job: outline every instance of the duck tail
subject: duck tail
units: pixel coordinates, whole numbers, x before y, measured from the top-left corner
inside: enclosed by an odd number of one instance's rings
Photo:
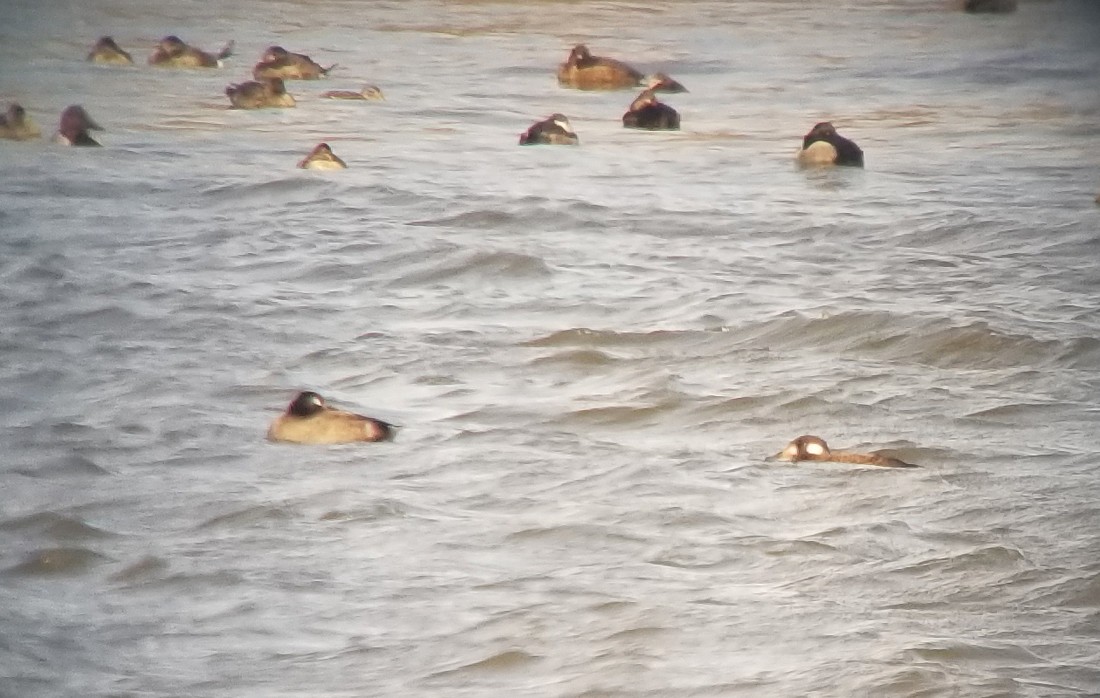
[[[335,63],[326,68],[322,67],[320,71],[322,75],[326,76],[334,69],[339,65]]]
[[[235,40],[231,40],[225,44],[225,45],[218,53],[216,57],[220,60],[230,57],[232,55],[235,45]]]

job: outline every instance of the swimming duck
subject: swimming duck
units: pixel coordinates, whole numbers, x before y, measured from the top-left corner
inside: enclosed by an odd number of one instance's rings
[[[682,84],[664,73],[656,73],[646,78],[645,84],[646,88],[654,92],[675,93],[683,93],[689,91]]]
[[[285,412],[274,420],[268,429],[267,438],[273,441],[307,444],[335,444],[359,442],[373,442],[393,439],[396,427],[383,421],[329,407],[322,396],[312,391],[302,391],[294,398]]]
[[[844,451],[832,451],[824,440],[819,437],[811,435],[803,435],[793,440],[779,453],[771,459],[794,462],[803,461],[825,461],[900,468],[914,468],[918,466],[887,456],[876,453],[860,453]]]
[[[622,117],[623,127],[630,128],[652,130],[680,130],[680,117],[676,110],[670,106],[659,101],[655,95],[652,88],[648,88],[640,93],[633,101],[628,110]]]
[[[86,146],[100,146],[101,144],[96,141],[88,134],[88,130],[104,130],[87,113],[81,105],[71,105],[64,110],[60,117],[59,129],[53,140],[61,145]]]
[[[802,148],[798,154],[798,161],[804,165],[842,165],[863,167],[864,163],[862,150],[852,141],[839,135],[832,124],[828,122],[819,122],[804,136]]]
[[[362,89],[358,92],[349,90],[333,90],[324,92],[321,97],[329,99],[356,100],[385,100],[383,93],[379,88],[373,85],[364,85]]]
[[[559,113],[555,113],[546,119],[536,123],[519,137],[519,145],[550,144],[575,145],[579,143],[579,139],[572,127],[567,117]]]
[[[1017,0],[965,0],[963,6],[964,11],[971,13],[1009,13],[1014,12],[1017,8]]]
[[[101,64],[120,65],[132,65],[133,61],[131,55],[118,46],[111,36],[103,36],[95,43],[87,57],[87,61]]]
[[[40,136],[40,131],[37,126],[26,114],[25,110],[19,103],[11,103],[4,114],[0,115],[0,138],[14,140],[29,140]]]
[[[174,35],[169,35],[161,39],[154,51],[148,59],[149,64],[165,67],[182,68],[205,68],[220,67],[222,59],[229,57],[232,53],[234,42],[230,41],[215,55],[190,46]]]
[[[346,169],[347,165],[342,159],[335,155],[328,144],[323,142],[315,146],[308,155],[297,164],[297,168],[306,169],[327,170]]]
[[[318,79],[328,74],[337,65],[334,64],[326,68],[313,61],[310,57],[303,54],[292,53],[280,46],[270,46],[263,54],[260,61],[253,67],[253,76],[257,79],[268,77],[278,77],[284,79],[300,79],[307,80]]]
[[[227,86],[225,92],[234,108],[245,109],[278,108],[294,107],[296,103],[294,97],[287,93],[282,78],[265,78],[258,81],[251,81]]]
[[[623,62],[609,58],[593,56],[585,44],[579,44],[573,47],[567,60],[559,66],[557,76],[559,85],[587,90],[604,89],[620,89],[636,86],[642,83],[644,74]]]

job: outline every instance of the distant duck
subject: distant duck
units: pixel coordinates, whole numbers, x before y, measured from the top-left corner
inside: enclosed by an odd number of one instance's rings
[[[373,85],[364,85],[362,89],[358,92],[349,90],[333,90],[324,92],[321,96],[322,98],[348,100],[369,100],[374,101],[386,99],[379,88]]]
[[[38,138],[41,134],[39,129],[26,113],[24,108],[19,103],[11,103],[4,114],[0,115],[0,138],[12,140],[26,140]]]
[[[803,435],[790,442],[782,451],[770,459],[793,462],[804,461],[821,461],[847,463],[899,468],[911,468],[920,467],[892,457],[882,455],[878,453],[860,453],[845,451],[832,451],[824,440],[819,437],[811,435]]]
[[[342,159],[335,155],[328,144],[322,142],[313,148],[310,153],[297,164],[297,168],[304,169],[327,170],[347,169],[347,165]]]
[[[259,62],[253,67],[253,76],[257,79],[268,77],[278,77],[284,79],[296,79],[309,80],[323,78],[337,65],[334,64],[326,68],[315,62],[310,57],[303,54],[292,53],[280,46],[271,46],[266,49]]]
[[[101,64],[118,65],[132,65],[133,61],[131,55],[118,46],[111,36],[102,36],[95,44],[90,52],[87,56],[87,61]]]
[[[852,141],[839,135],[831,123],[827,122],[819,122],[804,136],[802,148],[798,154],[798,161],[804,165],[839,165],[864,167],[863,151]]]
[[[688,92],[687,88],[680,83],[664,73],[658,72],[646,78],[645,83],[646,88],[654,92],[673,93],[681,93]]]
[[[575,145],[579,144],[579,138],[573,129],[567,117],[559,113],[555,113],[546,119],[536,123],[520,136],[519,145],[549,144],[570,145]]]
[[[149,64],[165,67],[180,68],[212,68],[221,66],[221,61],[231,55],[234,44],[231,40],[215,55],[190,46],[174,35],[169,35],[161,39],[148,60]]]
[[[648,77],[624,62],[609,58],[593,56],[585,44],[577,44],[571,51],[567,61],[559,65],[557,76],[560,85],[584,90],[607,90],[624,89],[639,86],[653,87],[655,91],[666,92],[683,92],[687,89],[664,73],[658,73]]]
[[[964,0],[963,7],[964,11],[971,13],[1009,13],[1014,12],[1017,8],[1017,0]]]
[[[87,113],[81,105],[70,105],[61,114],[58,133],[54,136],[54,141],[62,145],[83,146],[101,146],[89,135],[88,130],[104,130]]]
[[[644,74],[623,62],[609,58],[593,56],[586,45],[579,44],[573,47],[567,60],[559,66],[557,76],[559,85],[589,90],[602,89],[619,89],[633,87],[642,83]]]
[[[622,117],[623,126],[629,128],[651,130],[680,130],[680,117],[676,110],[670,106],[659,101],[652,88],[648,88],[640,93],[633,101],[628,110]]]
[[[273,421],[267,432],[267,439],[274,441],[307,444],[336,444],[393,440],[396,427],[383,421],[329,407],[322,396],[312,391],[303,391],[295,397],[285,412]]]
[[[225,92],[233,107],[241,109],[281,108],[295,107],[296,103],[294,97],[287,93],[283,80],[279,78],[267,78],[256,81],[248,81],[243,83],[226,86]]]

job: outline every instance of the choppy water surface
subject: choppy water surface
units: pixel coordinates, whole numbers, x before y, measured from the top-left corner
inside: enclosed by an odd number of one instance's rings
[[[0,30],[0,100],[21,102],[48,133],[64,105],[81,102],[105,128],[102,150],[0,141],[0,444],[0,696],[1071,696],[1100,694],[1099,241],[1100,5],[1083,0],[1025,1],[1011,17],[968,17],[939,2],[425,2],[16,3]],[[683,117],[682,133],[632,133],[617,121],[634,94],[561,90],[552,73],[574,42],[682,80],[691,92],[665,98]],[[266,423],[304,386],[344,406],[403,424],[396,443],[314,448],[267,444]],[[340,66],[327,81],[289,84],[300,106],[280,112],[229,111],[223,94],[273,42]],[[763,461],[799,433],[818,433],[838,447],[883,448],[925,467],[911,471]],[[866,170],[800,171],[791,162],[804,131],[826,118],[866,150]],[[176,73],[143,65],[154,40],[170,32],[211,50],[235,38],[238,52],[222,70]],[[517,148],[518,133],[556,110],[572,117],[581,147]],[[140,64],[114,70],[81,61],[97,36],[110,33]],[[351,165],[344,173],[302,173],[293,164],[322,138]],[[332,103],[319,93],[376,82],[386,103]]]

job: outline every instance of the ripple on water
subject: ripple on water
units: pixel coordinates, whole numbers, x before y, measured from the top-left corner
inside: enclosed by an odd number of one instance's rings
[[[594,347],[619,346],[650,346],[660,343],[674,343],[690,337],[707,337],[712,334],[703,331],[659,330],[644,332],[623,332],[607,330],[598,330],[587,328],[573,328],[557,331],[545,336],[521,342],[520,346],[535,347],[564,347],[571,346]]]
[[[244,526],[288,521],[294,519],[297,514],[290,508],[280,505],[253,505],[215,516],[204,520],[194,527],[199,530],[213,528],[236,528]]]
[[[168,563],[163,559],[152,555],[148,555],[126,566],[110,576],[110,581],[124,585],[141,583],[164,573],[168,568]]]
[[[25,577],[54,577],[79,575],[100,562],[107,560],[105,556],[84,547],[57,547],[37,550],[25,557],[23,561],[3,571],[7,575]]]
[[[543,366],[584,369],[609,366],[621,360],[609,353],[595,349],[573,349],[536,357],[530,361],[529,365],[533,367]]]
[[[40,512],[33,514],[22,516],[0,521],[0,531],[15,531],[23,534],[36,533],[60,541],[72,541],[107,538],[116,535],[91,525],[78,518],[64,515],[53,512]]]
[[[422,261],[412,269],[401,274],[395,281],[396,286],[417,286],[454,280],[480,281],[497,285],[504,281],[514,280],[523,281],[550,277],[552,273],[548,263],[536,256],[504,251],[479,251],[471,253],[457,252],[441,260]]]
[[[506,650],[456,667],[429,674],[430,678],[452,677],[456,675],[478,675],[488,673],[515,672],[524,670],[533,664],[539,661],[539,657],[520,650]]]

